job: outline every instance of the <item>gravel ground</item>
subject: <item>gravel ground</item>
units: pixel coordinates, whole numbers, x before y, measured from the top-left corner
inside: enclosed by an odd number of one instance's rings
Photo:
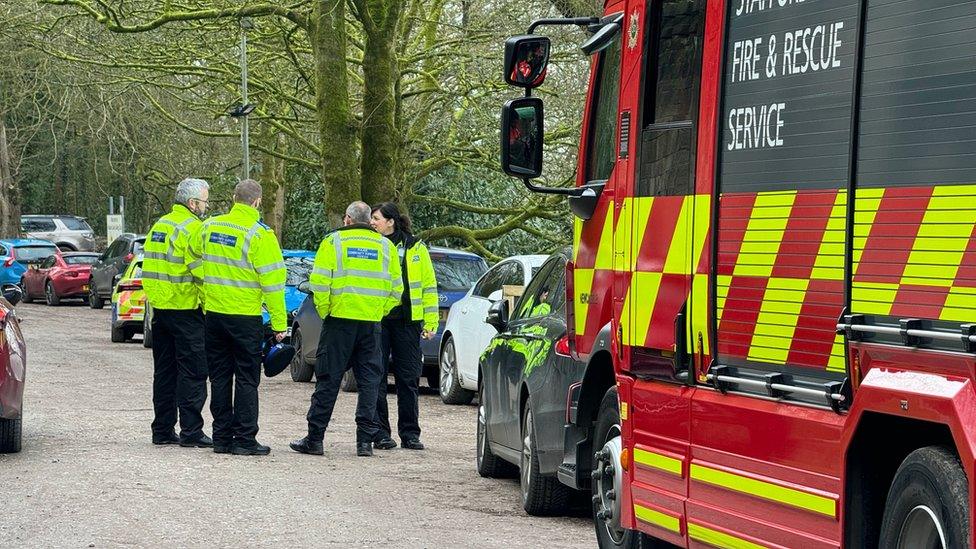
[[[139,341],[126,344],[109,343],[109,310],[95,311],[79,304],[52,308],[39,305],[18,306],[28,348],[24,451],[16,455],[0,455],[0,547],[242,546],[545,547],[581,547],[594,545],[592,527],[586,518],[533,518],[523,513],[515,480],[491,480],[478,477],[474,463],[475,407],[445,406],[434,393],[421,396],[421,421],[426,452],[397,449],[368,458],[355,457],[354,395],[341,394],[326,442],[325,457],[298,455],[287,448],[288,442],[305,434],[305,415],[313,385],[293,383],[286,372],[274,379],[262,379],[259,441],[273,447],[268,457],[242,457],[214,454],[208,450],[153,446],[150,442],[152,357]]]

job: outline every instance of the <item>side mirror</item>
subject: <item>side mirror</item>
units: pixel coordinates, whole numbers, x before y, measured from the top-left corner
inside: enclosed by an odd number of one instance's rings
[[[3,286],[2,291],[3,298],[13,306],[16,306],[21,300],[23,296],[21,289],[16,285],[9,284]]]
[[[503,299],[503,293],[501,289],[499,289],[489,294],[488,299],[490,301],[494,303]]]
[[[495,327],[498,332],[502,332],[506,330],[509,313],[509,305],[507,300],[501,300],[493,303],[489,308],[485,322]]]
[[[544,131],[543,126],[543,103],[541,99],[533,97],[508,100],[503,107],[501,118],[501,162],[503,171],[511,176],[529,179],[539,177],[542,173],[542,159]]]
[[[117,286],[119,283],[121,279],[121,274],[116,274],[113,278],[112,284],[113,288]]]
[[[614,17],[610,22],[605,23],[597,29],[595,33],[585,42],[579,47],[587,57],[603,50],[610,46],[621,30],[622,15]]]
[[[298,284],[296,288],[301,292],[308,294],[312,293],[308,279],[302,281]]]
[[[508,38],[505,43],[504,68],[505,81],[511,85],[529,89],[536,88],[544,82],[547,72],[551,44],[548,37],[533,35],[524,35]]]

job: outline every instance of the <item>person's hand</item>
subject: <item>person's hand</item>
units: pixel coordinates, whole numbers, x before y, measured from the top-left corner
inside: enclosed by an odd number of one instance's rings
[[[425,339],[429,340],[433,338],[435,334],[435,332],[424,329],[422,332],[422,338]]]
[[[283,332],[275,332],[274,335],[276,342],[281,342],[286,336],[286,332],[282,331]]]

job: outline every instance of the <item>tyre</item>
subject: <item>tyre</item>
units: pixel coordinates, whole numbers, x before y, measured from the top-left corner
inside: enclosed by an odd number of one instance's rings
[[[427,382],[428,386],[432,389],[438,390],[440,385],[440,376],[439,367],[430,369],[424,376]]]
[[[23,279],[18,283],[21,290],[22,296],[22,303],[32,303],[33,299],[27,290],[27,286]]]
[[[555,475],[549,476],[543,475],[540,471],[539,459],[536,440],[535,427],[530,397],[526,403],[523,415],[521,432],[522,442],[522,451],[520,467],[520,485],[523,508],[529,515],[542,516],[554,516],[566,513],[572,493],[569,488],[562,484]]]
[[[307,363],[304,357],[304,351],[302,347],[302,337],[301,332],[297,325],[293,325],[292,338],[291,342],[296,351],[290,365],[290,369],[292,380],[296,382],[311,382],[314,371],[314,366]]]
[[[152,348],[152,337],[151,316],[147,307],[144,315],[143,324],[143,346],[146,348]]]
[[[881,527],[880,547],[896,549],[943,549],[969,546],[970,535],[968,481],[960,461],[956,454],[943,446],[931,446],[918,449],[909,454],[899,467],[889,490]]]
[[[0,454],[20,452],[22,447],[22,418],[10,419],[4,419],[0,418]]]
[[[483,386],[479,385],[478,401],[479,400],[477,420],[476,443],[476,456],[477,470],[480,476],[487,478],[509,478],[515,476],[515,469],[513,465],[494,455],[488,442],[487,421],[487,415],[485,401],[483,397]]]
[[[99,295],[94,285],[92,283],[89,288],[88,302],[90,309],[102,309],[104,306],[104,300]]]
[[[113,322],[111,329],[111,341],[114,343],[124,343],[127,339],[127,334],[125,328],[120,326],[116,326]]]
[[[58,249],[62,252],[73,252],[77,251],[73,245],[66,243],[58,243],[57,245]]]
[[[456,362],[456,353],[454,343],[452,338],[447,338],[442,348],[439,363],[439,370],[440,376],[439,391],[442,401],[446,404],[465,405],[470,404],[474,397],[474,391],[469,390],[460,386]]]
[[[340,389],[344,392],[357,392],[358,390],[357,383],[352,369],[348,369],[344,374],[341,380]],[[383,389],[385,391],[385,384]]]
[[[45,298],[47,305],[52,306],[56,306],[60,305],[60,298],[57,294],[52,282],[49,279],[45,284]]]

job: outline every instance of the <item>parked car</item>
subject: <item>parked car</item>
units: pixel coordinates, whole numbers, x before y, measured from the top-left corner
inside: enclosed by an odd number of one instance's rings
[[[430,255],[438,285],[440,321],[436,335],[432,340],[420,341],[424,364],[423,373],[430,387],[436,388],[439,381],[439,370],[437,365],[439,344],[447,313],[452,304],[465,295],[468,290],[487,269],[485,261],[475,254],[458,250],[434,246],[429,248]],[[296,381],[310,381],[313,375],[322,320],[315,309],[313,300],[309,296],[301,305],[292,324],[292,343],[296,348],[296,356],[291,365],[292,378]],[[342,386],[344,391],[356,391],[355,379],[350,371],[343,377]],[[307,290],[307,284],[301,288]]]
[[[37,239],[9,239],[0,241],[0,284],[10,284],[21,285],[23,275],[31,265],[39,264],[48,257],[59,253],[58,248],[50,242]]]
[[[291,328],[293,320],[299,308],[308,295],[298,289],[300,283],[309,279],[314,261],[315,251],[305,250],[283,250],[282,254],[284,258],[286,269],[285,303],[287,315],[288,329],[287,336],[291,337]],[[270,317],[266,309],[262,311],[263,321],[270,332]]]
[[[502,286],[526,286],[548,257],[544,255],[524,255],[509,257],[495,265],[485,273],[464,297],[456,302],[450,309],[444,329],[444,336],[439,349],[439,370],[440,380],[439,389],[442,400],[449,404],[467,404],[471,402],[478,387],[478,359],[498,331],[484,322],[491,303],[502,299]]]
[[[23,301],[28,303],[35,299],[44,298],[47,304],[53,306],[59,305],[62,299],[68,299],[79,298],[87,302],[91,265],[98,259],[98,254],[89,252],[65,252],[50,256],[37,266],[27,270],[22,277]]]
[[[111,330],[111,341],[116,343],[130,340],[135,333],[143,333],[146,296],[142,283],[142,266],[143,258],[140,254],[130,263],[118,280],[111,297],[112,307]]]
[[[61,251],[94,251],[96,244],[94,231],[84,218],[70,215],[22,215],[21,220],[21,230],[25,237],[47,240],[54,243]]]
[[[125,233],[117,238],[98,259],[91,267],[91,278],[89,286],[89,304],[92,309],[102,309],[105,301],[111,299],[114,291],[114,282],[119,274],[123,273],[134,258],[142,252],[145,236],[129,233]]]
[[[2,288],[3,297],[0,301],[0,332],[3,336],[0,340],[0,453],[11,453],[20,452],[22,445],[22,420],[26,359],[26,345],[14,309],[23,294],[17,285],[5,284]]]
[[[565,315],[565,267],[571,252],[567,249],[550,257],[532,280],[510,314],[508,300],[495,302],[489,309],[488,322],[499,331],[489,344],[480,361],[482,376],[478,394],[477,467],[480,475],[486,477],[506,476],[516,467],[519,471],[523,507],[530,515],[557,515],[565,512],[575,493],[557,479],[557,470],[563,459],[566,396],[571,386],[581,382],[585,367],[571,357]]]

